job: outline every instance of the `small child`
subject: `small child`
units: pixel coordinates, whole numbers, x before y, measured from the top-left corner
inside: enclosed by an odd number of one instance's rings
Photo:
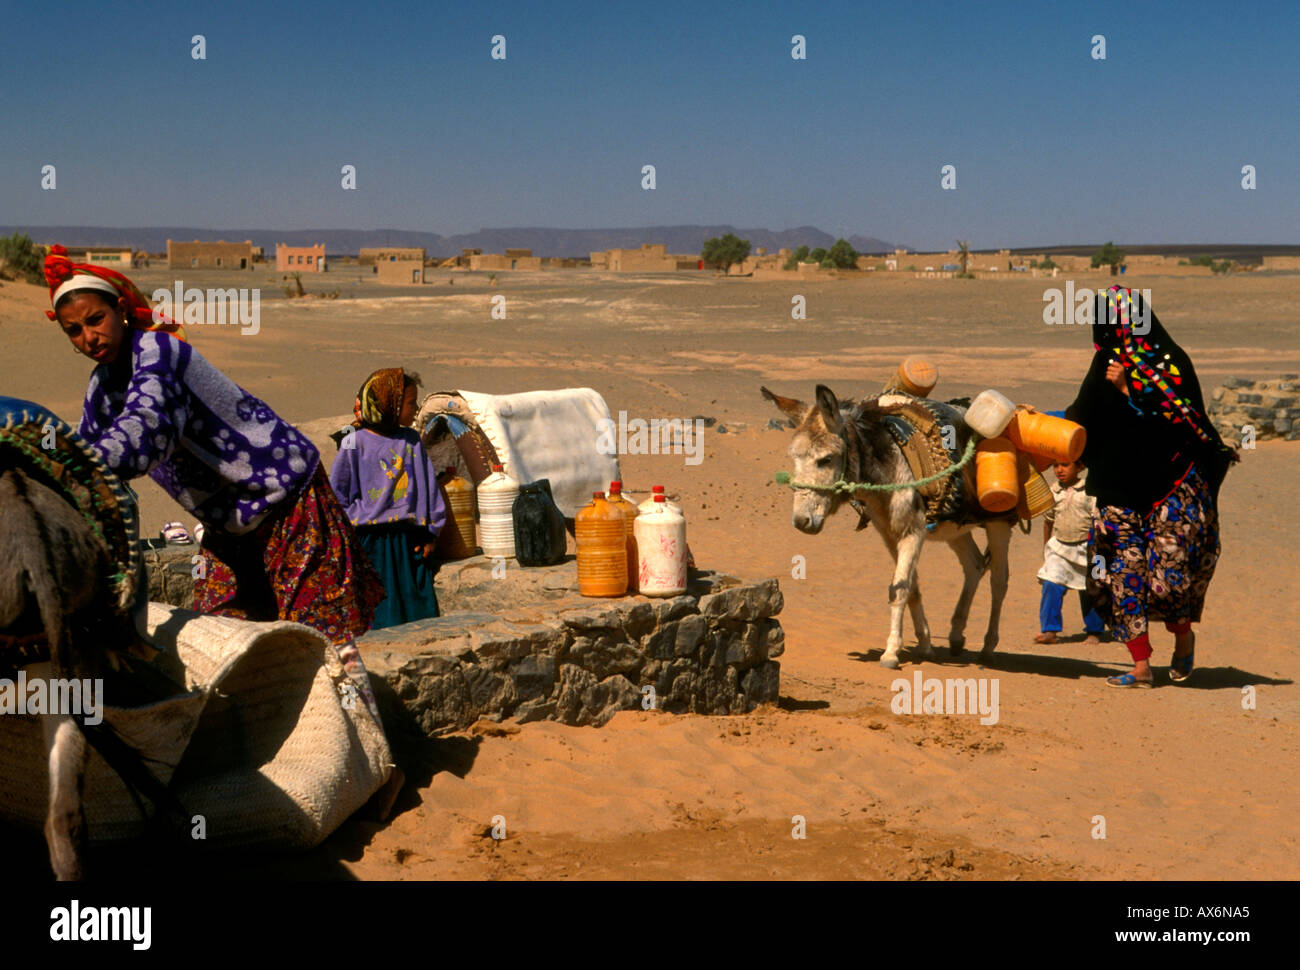
[[[1042,584],[1040,611],[1041,633],[1034,638],[1035,643],[1049,644],[1057,642],[1057,634],[1062,631],[1062,606],[1067,588],[1078,590],[1088,644],[1097,644],[1105,626],[1091,606],[1086,591],[1086,577],[1089,563],[1087,550],[1095,499],[1084,492],[1086,470],[1081,461],[1054,463],[1055,483],[1049,482],[1055,501],[1054,508],[1045,516],[1044,529],[1045,552],[1043,567],[1036,573]]]
[[[433,467],[417,432],[409,427],[415,416],[419,376],[396,368],[375,371],[362,386],[354,405],[354,432],[344,436],[330,474],[330,482],[356,530],[359,541],[382,578],[388,596],[376,609],[373,630],[440,615],[432,578],[437,568],[432,563],[436,537],[446,522],[446,510]]]

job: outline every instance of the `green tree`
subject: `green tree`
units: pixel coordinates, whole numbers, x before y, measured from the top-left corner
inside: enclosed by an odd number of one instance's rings
[[[844,239],[840,237],[832,246],[825,257],[835,268],[852,268],[856,267],[858,255],[857,251]]]
[[[9,237],[0,237],[0,261],[8,270],[21,277],[28,283],[39,284],[45,283],[43,269],[43,254],[28,236],[16,233]]]
[[[809,257],[809,247],[803,244],[794,251],[785,264],[784,268],[788,270],[796,269],[798,263],[808,261]]]
[[[720,237],[716,237],[706,240],[701,251],[701,256],[704,261],[718,265],[725,275],[731,265],[743,262],[750,252],[750,241],[740,239],[732,233],[728,233]]]
[[[1047,256],[1039,265],[1039,268],[1047,269],[1049,270],[1058,268],[1058,264],[1055,264],[1051,257]]]
[[[958,258],[960,263],[962,276],[966,276],[968,269],[968,264],[970,257],[969,243],[966,241],[957,240],[959,254]]]
[[[1117,275],[1119,265],[1123,263],[1126,256],[1125,252],[1114,246],[1113,242],[1109,241],[1091,257],[1091,265],[1093,269],[1105,265],[1110,266],[1110,275]]]
[[[810,252],[808,257],[810,261],[816,262],[819,264],[826,260],[828,255],[828,250],[823,247],[817,247]]]

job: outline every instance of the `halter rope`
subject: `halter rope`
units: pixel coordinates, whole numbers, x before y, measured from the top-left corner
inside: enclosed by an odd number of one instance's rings
[[[909,482],[883,484],[847,482],[841,479],[827,485],[797,482],[792,481],[788,472],[783,471],[776,473],[775,479],[778,484],[784,484],[795,489],[803,488],[822,491],[852,493],[859,491],[869,491],[890,492],[908,489],[918,489],[958,472],[970,461],[976,450],[976,436],[971,436],[960,459],[943,470],[927,477]]]

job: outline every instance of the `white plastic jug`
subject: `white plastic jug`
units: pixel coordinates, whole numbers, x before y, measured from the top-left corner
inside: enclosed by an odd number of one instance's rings
[[[661,493],[653,497],[653,508],[649,511],[638,515],[634,523],[637,554],[637,589],[642,595],[661,597],[681,595],[687,589],[687,555],[685,519],[681,514],[667,507],[666,500]]]
[[[493,464],[491,474],[477,485],[477,502],[479,513],[479,543],[485,556],[489,558],[503,557],[512,559],[515,555],[515,543],[513,521],[513,504],[519,493],[519,483],[504,473],[502,464]]]
[[[995,390],[989,389],[979,394],[972,402],[965,415],[965,421],[968,426],[985,438],[992,438],[1002,434],[1015,414],[1015,404],[1004,395]]]
[[[663,495],[665,490],[664,485],[656,485],[652,487],[652,496],[637,505],[639,515],[653,511],[655,507],[654,495]],[[683,514],[680,506],[665,497],[665,506],[680,515]]]

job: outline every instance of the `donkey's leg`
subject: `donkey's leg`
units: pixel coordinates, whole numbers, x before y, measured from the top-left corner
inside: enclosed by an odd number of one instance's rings
[[[949,638],[949,649],[951,657],[958,657],[964,652],[965,642],[964,632],[975,593],[985,568],[985,561],[973,536],[968,532],[950,541],[949,545],[956,555],[963,570],[963,586],[951,619]]]
[[[61,881],[80,880],[82,876],[82,858],[86,831],[83,798],[84,775],[87,761],[87,747],[85,737],[71,716],[48,714],[41,717],[48,759],[49,789],[49,806],[45,829],[51,864],[56,878]]]
[[[880,663],[887,668],[895,669],[899,667],[898,654],[903,641],[902,632],[904,608],[911,598],[917,563],[924,540],[920,532],[911,532],[897,539],[897,553],[893,581],[889,590],[891,609],[891,629],[885,650]]]
[[[910,594],[907,603],[918,642],[917,654],[922,659],[930,659],[932,655],[932,647],[929,627],[924,613],[919,585],[919,572],[914,569],[911,584]]]
[[[988,540],[991,599],[989,626],[985,636],[981,658],[986,661],[990,659],[998,643],[1000,614],[1007,587],[1009,574],[1008,554],[1013,524],[1003,521],[992,521],[984,525]]]

